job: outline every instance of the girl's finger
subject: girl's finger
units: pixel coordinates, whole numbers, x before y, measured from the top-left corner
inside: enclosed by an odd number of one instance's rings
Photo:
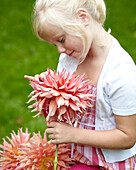
[[[61,144],[56,140],[51,139],[51,143],[54,144]]]
[[[47,128],[46,131],[48,134],[52,134],[54,132],[53,128]]]
[[[48,121],[47,126],[48,127],[50,128],[55,126],[56,122],[51,122],[49,123]]]
[[[53,134],[52,134],[50,134],[49,137],[51,140],[56,138],[55,137]]]

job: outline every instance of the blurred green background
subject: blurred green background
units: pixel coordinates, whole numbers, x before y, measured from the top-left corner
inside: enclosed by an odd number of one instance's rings
[[[23,129],[28,128],[30,132],[36,132],[41,131],[43,134],[45,127],[44,117],[38,118],[33,118],[34,113],[31,113],[27,106],[28,96],[32,89],[29,85],[28,81],[24,79],[24,75],[34,75],[42,72],[46,70],[47,68],[56,69],[59,55],[55,46],[48,44],[37,39],[33,32],[32,25],[32,17],[34,0],[1,0],[0,11],[0,143],[2,143],[2,138],[10,134],[14,129],[17,133],[18,128],[22,127]],[[105,29],[111,28],[111,34],[115,36],[119,41],[126,51],[128,51],[136,63],[136,0],[131,0],[131,2],[127,0],[121,0],[117,1],[109,0],[105,0],[107,8],[107,19],[105,25]]]

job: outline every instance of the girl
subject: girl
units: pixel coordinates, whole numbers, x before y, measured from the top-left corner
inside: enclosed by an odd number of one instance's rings
[[[103,25],[106,15],[105,5],[103,0],[37,0],[34,9],[34,28],[37,36],[41,39],[57,46],[59,54],[61,53],[58,66],[58,70],[62,70],[64,68],[68,71],[74,72],[75,70],[80,76],[84,71],[87,76],[92,82],[92,87],[90,88],[90,92],[96,95],[96,99],[94,103],[95,108],[86,110],[90,113],[81,117],[79,115],[79,120],[75,122],[74,127],[64,123],[52,122],[46,125],[48,126],[47,132],[53,144],[68,143],[72,143],[72,156],[78,164],[71,167],[71,170],[76,169],[100,169],[125,170],[134,169],[135,164],[136,144],[135,146],[136,138],[136,68],[134,63],[128,53],[123,49],[115,38],[104,30]]]

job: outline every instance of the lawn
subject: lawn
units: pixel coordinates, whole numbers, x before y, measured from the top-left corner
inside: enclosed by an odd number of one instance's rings
[[[47,68],[56,69],[59,55],[55,46],[48,44],[37,39],[33,32],[32,25],[32,21],[31,21],[33,9],[34,0],[12,0],[12,4],[10,0],[1,0],[0,11],[0,20],[1,24],[0,31],[0,72],[1,76],[0,81],[0,143],[2,143],[2,138],[10,134],[12,130],[18,131],[16,130],[22,127],[23,129],[28,128],[30,132],[36,132],[40,131],[43,133],[46,126],[43,118],[32,118],[33,115],[27,107],[28,96],[32,89],[29,85],[28,81],[24,79],[24,75],[34,75],[42,72],[46,70]],[[131,4],[128,0],[124,0],[116,1],[106,0],[107,12],[107,20],[104,26],[106,30],[111,27],[111,34],[115,36],[119,41],[124,48],[128,51],[136,62],[136,16],[135,12],[136,6],[136,0],[131,0]]]

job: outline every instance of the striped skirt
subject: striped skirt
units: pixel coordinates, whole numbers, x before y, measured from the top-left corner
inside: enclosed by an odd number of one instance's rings
[[[92,169],[92,170],[97,167],[97,168],[105,170],[135,170],[135,156],[134,156],[130,158],[120,162],[110,163],[106,162],[103,154],[100,148],[97,148],[89,146],[77,144],[72,144],[72,150],[71,157],[78,163],[83,163],[76,165],[77,169],[78,170],[80,170],[79,166],[80,167],[84,165],[81,165],[83,164],[87,165],[89,165],[83,168],[81,168],[85,170],[86,168],[89,170],[88,168],[90,167],[90,170]],[[78,122],[77,123],[75,126],[79,128],[84,128],[94,130],[94,127],[95,129],[93,122],[95,121],[95,117],[93,114],[90,119],[90,115],[89,114],[89,118],[86,116],[83,117],[82,120],[84,119],[85,124],[82,124]],[[86,125],[87,123],[91,125],[91,126]],[[73,166],[74,169],[70,169],[72,170],[76,170]],[[93,169],[91,167],[89,166],[93,166]]]

